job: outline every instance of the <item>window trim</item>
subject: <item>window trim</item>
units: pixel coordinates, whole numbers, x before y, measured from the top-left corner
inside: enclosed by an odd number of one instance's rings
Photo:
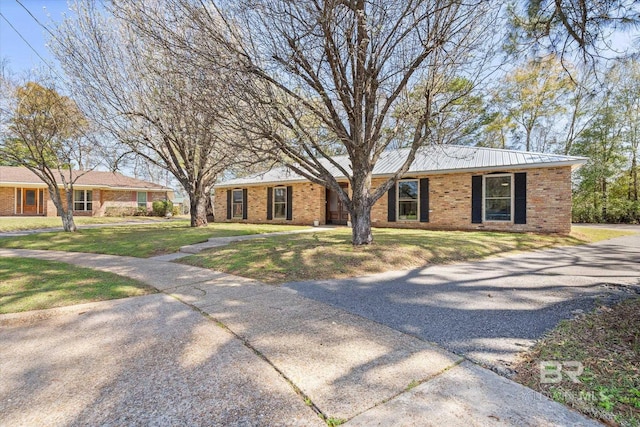
[[[244,198],[243,189],[232,189],[231,200],[231,218],[234,219],[243,219],[244,205]],[[234,204],[239,204],[241,207],[239,216],[235,214]],[[240,202],[235,202],[235,200],[234,196],[236,192],[240,192]]]
[[[406,179],[402,179],[397,181],[396,186],[396,195],[397,193],[396,202],[396,221],[398,222],[402,221],[413,222],[419,222],[420,218],[420,178],[408,178]],[[417,205],[416,218],[414,219],[400,218],[400,211],[399,207],[401,201],[412,201],[415,200]],[[401,199],[399,188],[400,182],[408,182],[411,181],[416,182],[417,192],[416,199]]]
[[[482,198],[482,218],[483,222],[490,222],[512,224],[514,223],[515,196],[514,173],[500,173],[498,174],[493,174],[483,175]],[[486,182],[487,178],[495,178],[504,177],[507,176],[510,178],[510,194],[509,198],[510,202],[510,220],[505,220],[487,219],[486,214],[486,201],[487,197],[486,192]]]
[[[80,212],[93,212],[93,190],[91,189],[87,190],[87,189],[82,190],[74,189],[73,196],[73,210]],[[76,200],[76,192],[83,192],[83,200]],[[76,209],[76,203],[82,203],[84,209]],[[91,193],[91,201],[87,201],[87,193]],[[87,204],[91,204],[91,209],[87,209]]]
[[[137,191],[136,193],[136,197],[137,207],[140,208],[147,208],[148,204],[148,193],[145,191]],[[143,205],[140,201],[140,194],[145,194],[145,201]]]
[[[287,220],[287,186],[277,186],[273,187],[272,208],[272,220]],[[284,215],[280,217],[276,216],[276,203],[284,205]],[[284,191],[284,202],[276,202],[276,190],[278,190],[281,189]]]

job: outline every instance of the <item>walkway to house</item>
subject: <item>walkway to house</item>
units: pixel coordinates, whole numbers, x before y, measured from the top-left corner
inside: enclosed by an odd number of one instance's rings
[[[162,261],[171,261],[202,252],[204,250],[216,247],[225,246],[231,243],[280,235],[298,234],[305,233],[313,233],[331,230],[337,228],[334,226],[322,226],[320,227],[310,227],[307,229],[257,234],[244,235],[224,237],[218,237],[210,238],[205,242],[190,245],[186,245],[180,248],[179,252],[152,257],[152,259]]]
[[[156,260],[65,252],[0,249],[0,255],[56,260],[136,278],[161,290],[162,294],[71,307],[49,311],[0,316],[0,369],[4,376],[0,386],[0,412],[9,424],[53,423],[66,424],[155,424],[322,425],[315,411],[329,418],[348,420],[354,426],[385,425],[500,425],[537,426],[598,424],[537,393],[425,341],[338,308],[300,296],[296,291],[195,267]]]

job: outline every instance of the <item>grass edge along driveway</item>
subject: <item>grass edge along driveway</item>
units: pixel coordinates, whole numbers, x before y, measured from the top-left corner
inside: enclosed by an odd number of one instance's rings
[[[138,296],[157,292],[154,288],[136,280],[124,277],[111,273],[75,266],[61,262],[17,257],[0,257],[0,314],[12,313],[60,307],[84,303]]]
[[[531,350],[524,354],[520,362],[515,368],[518,373],[515,380],[587,415],[611,425],[640,426],[640,297],[636,296],[609,307],[601,306],[592,312],[583,314],[572,320],[565,320],[541,339]],[[578,375],[575,382],[566,372]]]
[[[269,237],[234,243],[227,246],[215,248],[177,261],[183,263],[255,279],[265,283],[276,284],[299,281],[354,277],[381,272],[422,267],[427,265],[476,260],[507,253],[581,244],[632,234],[628,231],[576,227],[571,236],[546,235],[525,233],[451,231],[435,231],[408,229],[389,229],[377,228],[373,230],[374,244],[355,248],[351,244],[351,230],[344,228],[315,233]]]

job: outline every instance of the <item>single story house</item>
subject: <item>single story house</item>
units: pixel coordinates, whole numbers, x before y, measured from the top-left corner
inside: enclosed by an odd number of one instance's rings
[[[446,145],[420,149],[407,173],[373,206],[371,219],[373,227],[394,227],[451,230],[486,230],[555,233],[570,233],[572,200],[571,177],[572,171],[587,162],[587,158],[579,157],[476,147]],[[313,224],[315,220],[320,224],[347,224],[350,216],[335,192],[312,182],[284,167],[279,167],[266,172],[222,182],[215,186],[215,217],[217,221],[259,223]],[[408,156],[407,148],[384,152],[373,170],[372,187],[379,185],[394,173]],[[335,167],[324,161],[341,185],[348,190],[349,182]],[[348,156],[338,156],[333,159],[348,171],[350,167]]]
[[[139,207],[151,210],[153,201],[171,199],[173,195],[173,190],[157,184],[125,176],[116,172],[87,171],[74,182],[73,209],[74,215],[83,216],[103,216],[111,210],[115,212],[131,213]],[[46,184],[25,167],[0,166],[0,216],[57,216],[57,209],[50,198]],[[59,184],[60,190],[63,197],[63,185]]]

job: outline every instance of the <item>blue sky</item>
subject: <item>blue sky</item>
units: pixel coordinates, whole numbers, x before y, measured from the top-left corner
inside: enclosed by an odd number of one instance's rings
[[[0,12],[4,17],[0,17],[0,58],[8,60],[10,69],[15,73],[20,75],[42,65],[42,61],[38,56],[38,54],[51,64],[56,63],[46,47],[48,34],[28,13],[16,0],[0,0]],[[19,0],[42,24],[46,25],[54,21],[61,20],[65,12],[69,14],[67,0]],[[33,51],[11,27],[4,18],[8,20],[29,43],[33,47]]]

